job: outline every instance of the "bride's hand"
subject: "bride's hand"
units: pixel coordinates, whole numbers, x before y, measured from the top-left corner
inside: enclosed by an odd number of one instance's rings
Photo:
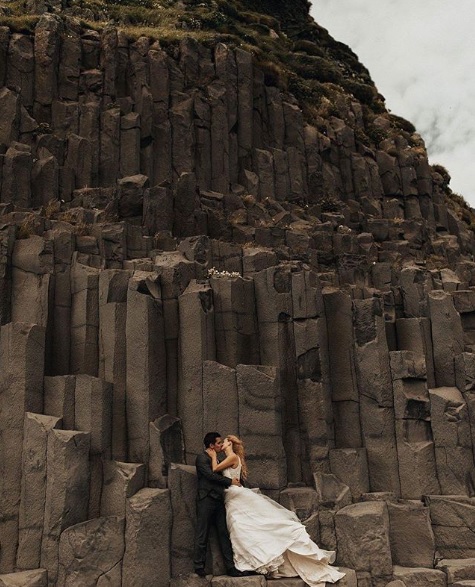
[[[208,455],[212,458],[216,458],[216,452],[215,450],[211,448],[207,448],[206,451]]]

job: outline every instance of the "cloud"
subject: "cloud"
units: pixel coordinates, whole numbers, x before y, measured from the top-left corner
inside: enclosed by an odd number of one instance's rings
[[[387,108],[411,121],[425,140],[431,163],[439,163],[447,167],[452,177],[451,186],[454,191],[461,193],[470,204],[475,207],[475,99],[475,44],[473,32],[473,23],[475,19],[475,3],[471,0],[427,0],[416,2],[410,0],[315,0],[311,13],[318,23],[328,29],[333,37],[349,45],[368,69],[380,92],[385,96]]]

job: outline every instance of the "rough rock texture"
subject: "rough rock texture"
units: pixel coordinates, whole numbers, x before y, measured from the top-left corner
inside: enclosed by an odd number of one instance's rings
[[[434,532],[436,547],[442,557],[455,559],[464,558],[471,558],[475,557],[475,543],[473,531],[473,525],[475,521],[475,499],[462,496],[429,496],[427,499]]]
[[[59,570],[57,584],[65,587],[79,582],[79,580],[89,585],[114,584],[121,584],[121,563],[124,553],[124,520],[116,517],[103,517],[78,524],[67,529],[62,533],[59,546]]]
[[[240,578],[240,584],[244,587],[265,587],[266,583],[266,579],[262,576],[254,576],[252,577],[248,577]],[[221,577],[214,577],[211,581],[211,587],[233,587],[235,584],[235,580],[232,578],[223,576]]]
[[[388,509],[390,525],[390,540],[393,563],[405,567],[426,567],[430,568],[434,567],[435,547],[435,542],[428,508],[419,503],[409,503],[404,504],[388,503]]]
[[[265,577],[224,578],[216,536],[211,539],[206,580],[192,575],[196,480],[194,461],[207,431],[241,435],[246,447],[250,483],[295,512],[321,547],[337,551],[337,561],[349,569],[341,587],[451,586],[475,580],[475,272],[474,214],[450,189],[444,168],[429,165],[423,141],[411,124],[388,112],[364,68],[350,51],[309,20],[307,2],[240,1],[236,17],[230,3],[167,2],[159,9],[134,8],[153,19],[174,8],[177,38],[128,34],[117,22],[125,4],[104,2],[104,13],[66,0],[27,0],[23,22],[16,18],[17,2],[0,8],[9,26],[0,26],[0,569],[0,584],[192,587],[266,587]],[[302,587],[300,578],[266,582],[273,587]],[[98,21],[90,30],[76,18]],[[236,44],[236,30],[248,40]],[[251,40],[264,46],[248,51]]]
[[[0,575],[0,585],[3,587],[47,587],[47,571],[44,569],[35,569],[37,570],[19,572]]]
[[[59,427],[61,420],[52,416],[44,416],[27,412],[25,416],[22,467],[22,482],[19,521],[19,542],[17,554],[17,569],[32,569],[40,567],[41,553],[41,542],[43,534],[47,476],[47,456],[48,436],[51,430]]]
[[[447,581],[449,586],[459,581],[470,580],[475,580],[475,559],[443,559],[438,562],[437,568],[445,572],[447,576]]]
[[[410,585],[416,587],[428,586],[441,587],[445,587],[447,579],[444,573],[438,570],[422,568],[408,568],[397,566],[395,566],[393,570],[393,577],[397,580],[401,580],[406,585]]]
[[[47,455],[46,488],[44,519],[44,526],[41,547],[41,566],[48,570],[48,585],[54,585],[57,577],[59,541],[63,531],[71,526],[87,519],[88,511],[90,471],[89,467],[90,433],[73,431],[52,430],[48,436]]]
[[[392,569],[392,563],[389,530],[389,518],[386,503],[375,501],[373,502],[366,502],[350,505],[338,511],[335,517],[337,539],[339,547],[338,554],[338,563],[358,571],[366,571],[377,577],[387,577],[391,575]]]
[[[125,549],[122,569],[123,575],[123,583],[132,586],[147,586],[151,582],[158,587],[168,587],[171,574],[170,555],[170,539],[172,523],[172,514],[169,490],[161,489],[144,488],[127,501],[126,518]]]

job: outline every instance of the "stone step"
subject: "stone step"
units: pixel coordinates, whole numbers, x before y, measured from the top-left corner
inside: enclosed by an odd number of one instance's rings
[[[446,587],[446,576],[441,570],[418,567],[417,568],[413,568],[398,566],[393,566],[393,578],[395,581],[400,580],[407,586],[414,585],[431,585],[431,587]]]
[[[213,577],[210,583],[210,587],[266,587],[266,578],[262,575],[255,575],[257,576],[243,577],[239,577],[237,578],[225,576],[217,576]],[[296,585],[294,587],[301,587]]]
[[[471,579],[467,580],[463,580],[457,581],[457,582],[452,584],[452,587],[475,587],[475,580],[469,580]]]
[[[475,560],[475,535],[472,529],[475,524],[475,499],[464,495],[453,495],[442,495],[424,496],[424,501],[429,505],[431,522],[434,533],[436,548],[443,560]],[[463,448],[464,453],[457,457],[457,464],[464,460],[468,468],[468,448]],[[432,393],[431,398],[431,405],[437,401]],[[446,409],[451,401],[447,398],[444,409]],[[470,448],[470,460],[472,458]],[[463,425],[468,424],[467,420]],[[470,576],[465,578],[474,578]]]
[[[207,575],[206,578],[201,578],[194,574],[171,579],[170,583],[170,587],[308,587],[306,582],[297,577],[291,578],[267,579],[262,575],[235,578],[224,575],[220,576]],[[339,569],[346,574],[336,585],[339,587],[357,587],[357,576],[355,570],[346,568],[340,566]],[[333,583],[325,583],[325,587],[332,587]]]
[[[437,568],[445,572],[447,576],[447,583],[449,587],[456,584],[459,584],[459,582],[468,580],[472,582],[475,580],[475,558],[467,558],[465,559],[443,559],[438,562]]]
[[[307,587],[307,584],[301,578],[284,578],[280,579],[267,579],[266,587]],[[357,576],[355,570],[341,567],[338,567],[340,571],[345,573],[345,576],[335,584],[338,587],[357,587]],[[332,587],[333,583],[325,583],[325,587]]]
[[[6,574],[0,574],[0,587],[47,587],[47,571],[44,569],[35,569],[26,571]]]
[[[267,587],[306,587],[307,585],[302,579],[298,578],[284,578],[282,579],[267,579]]]

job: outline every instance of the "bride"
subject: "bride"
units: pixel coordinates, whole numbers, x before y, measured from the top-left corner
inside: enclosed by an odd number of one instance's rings
[[[252,570],[275,578],[300,576],[310,587],[324,587],[325,582],[335,583],[345,575],[336,568],[329,565],[335,560],[335,552],[320,549],[310,538],[305,528],[294,513],[264,495],[240,486],[232,485],[225,492],[226,519],[233,549],[235,566],[241,571]],[[224,440],[223,447],[226,457],[222,462],[218,463],[216,451],[210,448],[207,451],[212,460],[213,473],[221,471],[226,477],[239,479],[248,477],[243,444],[237,436],[229,435]]]

